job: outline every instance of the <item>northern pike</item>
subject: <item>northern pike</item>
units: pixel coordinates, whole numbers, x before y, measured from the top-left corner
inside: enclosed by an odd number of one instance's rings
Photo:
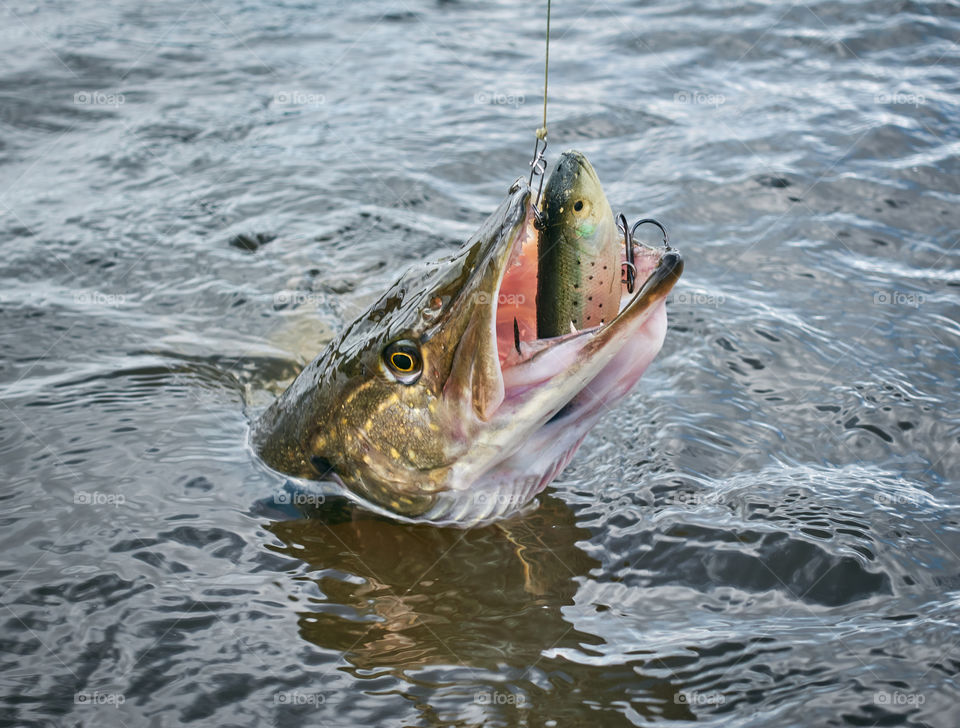
[[[411,268],[304,368],[286,391],[267,409],[253,428],[253,445],[266,463],[278,471],[299,477],[339,483],[350,497],[373,510],[402,521],[466,527],[486,523],[520,511],[567,465],[589,430],[612,402],[626,394],[658,353],[666,332],[665,298],[682,272],[683,262],[676,250],[633,245],[639,288],[631,295],[622,287],[617,313],[604,323],[544,339],[537,335],[538,234],[530,187],[522,178],[512,185],[505,200],[454,256]]]

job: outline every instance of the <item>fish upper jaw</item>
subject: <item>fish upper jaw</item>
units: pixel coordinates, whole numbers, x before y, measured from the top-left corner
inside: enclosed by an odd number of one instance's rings
[[[473,270],[444,321],[439,323],[439,329],[458,321],[452,328],[461,332],[458,339],[450,344],[454,349],[449,373],[443,387],[443,398],[450,408],[460,408],[462,420],[488,421],[502,404],[504,393],[502,370],[498,363],[497,316],[498,296],[505,272],[522,238],[532,226],[531,190],[525,180],[519,177],[510,188],[509,196],[473,239],[463,247],[480,246]]]

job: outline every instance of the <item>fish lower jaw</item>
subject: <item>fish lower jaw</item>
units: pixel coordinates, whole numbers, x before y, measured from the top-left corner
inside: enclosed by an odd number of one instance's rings
[[[419,519],[440,526],[451,526],[463,528],[483,526],[507,517],[523,515],[536,508],[534,498],[569,464],[582,440],[582,436],[560,453],[551,452],[548,461],[540,457],[531,462],[528,457],[525,462],[513,456],[463,490],[452,489],[438,494],[436,504]]]
[[[484,525],[514,515],[522,515],[534,506],[531,502],[570,462],[586,435],[600,417],[635,385],[659,351],[665,337],[667,322],[665,303],[661,299],[641,325],[635,328],[606,365],[571,397],[555,416],[527,436],[523,443],[473,481],[464,473],[457,481],[470,483],[459,488],[455,486],[437,493],[433,506],[415,521],[463,528]],[[510,390],[502,406],[511,407]],[[519,409],[514,416],[523,416]]]

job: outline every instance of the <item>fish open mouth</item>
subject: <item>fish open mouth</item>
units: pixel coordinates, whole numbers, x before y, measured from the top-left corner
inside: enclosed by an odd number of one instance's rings
[[[655,248],[633,241],[635,276],[634,290],[630,292],[623,275],[618,313],[607,322],[577,330],[572,323],[570,332],[556,337],[537,338],[537,312],[538,234],[532,205],[528,203],[523,224],[514,241],[501,277],[495,303],[495,325],[498,357],[504,386],[504,404],[521,401],[527,392],[577,368],[589,358],[607,360],[599,369],[595,366],[584,372],[582,385],[586,386],[599,377],[598,386],[589,387],[601,399],[612,387],[626,391],[639,378],[660,348],[666,329],[665,298],[682,272],[683,262],[679,252],[667,246]],[[627,248],[622,246],[618,268],[625,270]]]
[[[528,182],[522,178],[511,187],[508,196],[455,255],[408,271],[313,360],[259,420],[254,437],[263,460],[281,472],[339,483],[350,497],[376,511],[401,520],[465,527],[493,521],[523,509],[569,462],[589,430],[609,405],[626,394],[658,353],[666,332],[665,298],[683,270],[680,255],[671,248],[632,244],[635,291],[619,282],[626,251],[618,255],[609,244],[595,265],[610,267],[596,281],[603,284],[604,308],[598,324],[565,331],[560,321],[577,308],[551,307],[558,302],[586,302],[571,290],[592,290],[581,275],[543,295],[541,314],[553,316],[542,329],[562,335],[538,337],[539,232]],[[569,278],[548,274],[546,265],[541,284]]]
[[[528,187],[520,183],[514,202],[516,226],[511,233],[501,235],[491,258],[493,266],[483,299],[490,295],[492,306],[481,307],[483,326],[489,326],[490,346],[480,337],[473,337],[463,360],[474,365],[472,388],[474,408],[488,430],[482,447],[476,447],[453,466],[449,489],[437,493],[435,502],[421,518],[439,524],[463,526],[489,522],[520,510],[566,467],[591,427],[608,408],[631,389],[658,353],[667,332],[665,298],[683,271],[680,253],[666,246],[655,248],[634,242],[635,285],[632,292],[621,282],[619,310],[608,322],[548,338],[537,337],[537,288],[539,235]],[[477,366],[496,347],[495,362],[491,368]],[[609,261],[620,269],[626,258],[625,245],[618,261]],[[621,278],[619,270],[610,272]]]

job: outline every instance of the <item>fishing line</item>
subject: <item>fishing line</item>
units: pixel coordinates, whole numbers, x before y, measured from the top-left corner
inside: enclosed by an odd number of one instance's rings
[[[547,14],[545,46],[544,82],[543,105],[543,119],[542,126],[535,131],[535,145],[533,157],[530,163],[531,169],[528,183],[531,187],[534,175],[540,176],[540,182],[535,203],[533,207],[534,213],[538,221],[540,221],[539,208],[546,166],[544,155],[547,145],[547,109],[548,87],[549,51],[551,5],[551,0],[547,0]]]
[[[543,115],[543,125],[536,133],[537,138],[546,141],[547,133],[547,102],[548,80],[549,56],[550,22],[551,0],[548,0],[547,5],[546,39],[545,46],[544,92]]]

